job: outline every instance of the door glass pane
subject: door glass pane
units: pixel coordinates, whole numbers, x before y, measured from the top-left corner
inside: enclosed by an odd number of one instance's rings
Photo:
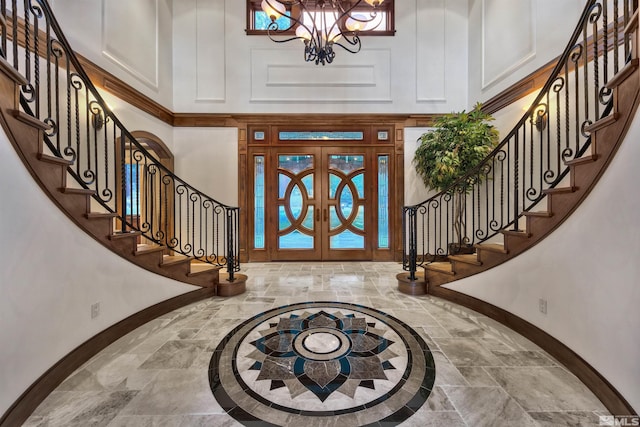
[[[290,233],[279,237],[279,249],[313,249],[314,245],[314,241],[313,237],[302,233],[297,230],[295,230]]]
[[[352,211],[353,207],[353,196],[349,186],[344,186],[341,192],[340,197],[340,210],[342,214],[345,218],[349,217]]]
[[[314,207],[309,205],[308,209],[307,214],[302,224],[303,226],[304,227],[312,231],[314,228],[314,215],[313,217],[314,211]]]
[[[285,174],[279,173],[279,187],[278,196],[280,199],[284,198],[286,190],[288,186],[291,181],[291,179],[287,176]]]
[[[334,230],[341,226],[343,224],[342,223],[336,211],[336,207],[335,206],[331,206],[329,207],[330,219],[330,230]]]
[[[294,173],[294,174],[298,174],[302,171],[313,167],[313,156],[309,155],[279,155],[279,168],[288,170]]]
[[[264,164],[264,156],[255,156],[254,159],[254,247],[257,249],[265,249],[265,190],[264,181],[265,177]]]
[[[346,174],[347,174],[358,169],[362,169],[364,166],[364,155],[331,155],[329,159],[329,168],[338,170]]]
[[[301,180],[303,184],[309,198],[312,199],[314,198],[314,191],[313,178],[314,178],[313,174],[310,174],[306,176]]]
[[[356,188],[357,192],[357,196],[360,198],[364,198],[364,174],[358,174],[352,178],[352,182],[353,182]]]
[[[294,185],[294,187],[290,195],[289,200],[289,204],[290,210],[293,216],[293,219],[296,220],[300,217],[302,210],[302,202],[303,204],[302,195],[300,189],[298,185]]]
[[[334,236],[330,236],[330,245],[331,249],[364,249],[364,236],[357,235],[347,229],[339,234]]]
[[[329,175],[329,198],[331,199],[335,199],[336,190],[341,181],[341,179],[337,176],[331,173]]]
[[[355,218],[352,223],[353,226],[358,229],[364,231],[364,215],[365,207],[363,206],[358,206],[358,209],[357,214]]]
[[[283,230],[291,226],[291,223],[286,214],[284,206],[279,206],[279,230]]]
[[[389,156],[385,155],[381,156],[378,156],[378,247],[380,248],[389,249],[389,202]]]
[[[280,141],[290,141],[294,140],[305,141],[335,141],[354,140],[358,141],[364,139],[364,133],[361,131],[349,131],[345,132],[335,131],[304,131],[300,132],[282,131],[278,133]]]

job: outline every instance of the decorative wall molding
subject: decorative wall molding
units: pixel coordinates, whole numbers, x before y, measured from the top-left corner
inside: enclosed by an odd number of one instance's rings
[[[250,102],[307,103],[391,103],[391,49],[364,49],[358,53],[357,60],[350,58],[349,53],[338,50],[337,54],[341,54],[342,63],[323,67],[301,62],[300,58],[302,46],[295,46],[299,49],[275,48],[268,49],[256,48],[251,50],[251,95]]]
[[[140,81],[154,89],[158,89],[159,81],[159,19],[158,0],[148,0],[133,2],[136,6],[142,9],[136,13],[122,13],[122,9],[119,4],[106,0],[102,0],[102,54]],[[151,34],[153,46],[136,46],[135,41],[144,41],[144,36]],[[152,29],[143,26],[147,21],[139,17],[151,14]],[[122,52],[114,46],[126,46],[130,49],[139,48],[139,52]],[[112,33],[110,29],[112,20],[119,22],[112,27],[119,30]],[[134,31],[125,33],[120,30],[124,28],[137,29]],[[123,37],[123,39],[117,39],[112,43],[112,37]],[[122,20],[131,20],[124,24]],[[148,61],[150,55],[152,56],[152,60]],[[137,59],[143,62],[136,63]],[[116,16],[111,13],[118,13]]]
[[[516,70],[534,58],[536,54],[536,21],[535,4],[533,0],[523,0],[516,2],[509,0],[482,0],[482,89],[486,89],[510,75]],[[510,40],[516,35],[527,38],[529,45],[527,51],[519,52],[514,47],[507,48],[489,45],[496,40]],[[489,8],[493,11],[514,8],[527,9],[526,13],[518,13],[512,10],[509,14],[515,18],[505,22],[493,22],[492,15],[487,13]],[[528,18],[528,30],[521,22],[518,17]],[[497,63],[496,59],[503,62],[498,63],[495,70],[490,70],[490,64]],[[495,58],[490,58],[490,52],[496,52]],[[510,34],[510,38],[505,38],[504,34]],[[487,33],[492,30],[496,33]],[[513,57],[508,56],[513,53]]]
[[[226,60],[225,43],[212,43],[213,40],[225,37],[225,0],[196,0],[196,63],[195,67],[196,77],[196,102],[224,102],[226,98]]]
[[[446,0],[417,0],[416,17],[416,102],[420,103],[439,102],[446,102],[446,95],[445,91],[446,85],[446,56],[445,45],[446,39],[445,35],[446,29]]]

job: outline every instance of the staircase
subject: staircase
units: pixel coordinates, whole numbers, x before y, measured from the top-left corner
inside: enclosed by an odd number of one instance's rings
[[[568,218],[587,196],[605,170],[625,136],[639,102],[640,80],[638,52],[638,11],[632,14],[634,3],[624,2],[624,9],[614,2],[620,16],[607,16],[607,2],[589,1],[571,40],[549,80],[523,118],[486,161],[451,188],[418,205],[405,207],[404,267],[408,272],[397,275],[399,291],[412,295],[430,294],[451,299],[451,291],[440,286],[487,270],[520,255],[543,239]],[[472,230],[463,241],[473,248],[472,254],[450,254],[448,250],[453,235],[450,223],[441,228],[439,223],[453,217],[446,209],[452,194],[466,194],[467,224],[472,223]],[[549,124],[546,129],[537,129],[536,118],[542,115]],[[594,78],[595,89],[587,87],[587,76]],[[500,199],[491,198],[490,194],[500,194]],[[416,269],[421,266],[425,272],[421,275]],[[560,167],[554,169],[552,165],[556,160]],[[504,216],[505,220],[501,222],[495,219]],[[605,74],[613,69],[611,78]],[[505,198],[508,208],[502,208]],[[584,88],[580,89],[584,75]],[[569,89],[570,82],[576,83]]]
[[[0,58],[0,120],[11,142],[33,177],[53,202],[85,232],[113,252],[148,271],[183,282],[211,290],[211,295],[230,296],[246,292],[246,276],[238,274],[238,208],[228,207],[199,192],[166,169],[133,138],[108,108],[75,57],[46,2],[38,3],[19,16],[19,10],[3,10],[0,21],[3,54]],[[141,183],[140,192],[149,197],[147,210],[139,225],[131,222],[126,192],[127,180]],[[125,163],[137,165],[144,173],[125,175]]]

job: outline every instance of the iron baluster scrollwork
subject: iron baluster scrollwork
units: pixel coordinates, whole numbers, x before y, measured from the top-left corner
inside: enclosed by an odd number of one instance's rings
[[[545,190],[554,188],[564,180],[569,171],[568,161],[582,156],[591,146],[590,125],[610,114],[613,109],[613,91],[606,85],[629,59],[630,37],[622,32],[638,4],[632,0],[598,0],[588,0],[566,48],[560,56],[549,78],[519,121],[487,158],[448,188],[419,204],[403,207],[403,267],[413,279],[418,267],[448,257],[451,243],[480,243],[492,238],[503,230],[519,231],[523,212],[532,210],[545,196]],[[454,229],[454,217],[463,220],[460,230]],[[456,208],[456,201],[464,201],[464,208]]]

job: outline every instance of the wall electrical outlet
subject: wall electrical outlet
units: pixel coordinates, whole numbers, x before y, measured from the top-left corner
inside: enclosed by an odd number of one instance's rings
[[[542,298],[540,298],[539,301],[539,310],[541,313],[546,315],[547,313],[547,300]]]
[[[91,305],[91,318],[93,319],[99,316],[100,312],[100,304],[101,303],[97,302]]]

